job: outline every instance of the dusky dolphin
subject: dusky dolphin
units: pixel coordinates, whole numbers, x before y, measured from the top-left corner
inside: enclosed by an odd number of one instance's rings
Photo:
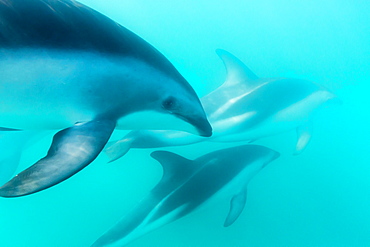
[[[234,223],[241,213],[246,202],[247,194],[247,186],[250,180],[264,167],[279,156],[279,153],[263,146],[251,145],[244,145],[216,151],[205,155],[193,160],[189,160],[171,152],[163,151],[155,151],[150,155],[162,164],[163,170],[163,176],[161,180],[141,202],[115,225],[103,235],[92,245],[93,247],[110,246],[123,246],[135,239],[159,227],[188,215],[206,203],[214,201],[230,194],[231,192],[230,210],[224,223],[225,227],[229,226]]]
[[[18,167],[22,154],[22,152],[30,146],[31,146],[39,140],[45,135],[49,132],[41,131],[31,131],[0,131],[0,150],[6,150],[6,152],[1,152],[0,157],[0,186],[9,180],[14,174]]]
[[[105,150],[112,162],[128,152],[130,148],[151,148],[186,145],[204,141],[223,142],[253,141],[265,137],[296,129],[298,137],[295,154],[301,153],[310,140],[312,129],[312,119],[317,111],[329,101],[336,99],[335,95],[323,87],[313,82],[305,80],[285,78],[259,78],[240,60],[225,50],[217,49],[217,53],[224,63],[227,73],[226,81],[218,88],[200,99],[213,129],[213,136],[206,138],[178,131],[163,131],[135,130],[130,132],[120,140],[108,143]]]
[[[52,186],[68,178],[92,162],[102,150],[114,129],[177,129],[187,131],[204,136],[210,136],[212,131],[198,97],[192,88],[174,67],[162,54],[141,38],[112,20],[90,8],[72,0],[0,0],[0,97],[2,101],[0,108],[0,126],[4,129],[19,129],[23,130],[36,129],[63,129],[55,135],[47,155],[32,166],[19,174],[0,188],[0,197],[14,197],[30,194]]]

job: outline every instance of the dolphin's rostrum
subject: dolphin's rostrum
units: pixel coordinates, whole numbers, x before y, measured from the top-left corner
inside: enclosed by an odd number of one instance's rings
[[[211,136],[211,129],[196,93],[169,61],[153,47],[136,35],[103,15],[75,1],[69,0],[0,0],[0,99],[0,128],[5,129],[57,129],[65,129],[56,134],[47,156],[17,176],[0,188],[0,196],[9,197],[26,195],[46,188],[64,180],[90,163],[105,145],[114,129],[178,129],[206,136]]]

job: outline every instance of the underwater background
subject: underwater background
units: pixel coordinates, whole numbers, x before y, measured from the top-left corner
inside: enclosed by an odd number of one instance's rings
[[[289,247],[312,246],[370,246],[370,110],[370,0],[323,0],[301,1],[275,0],[220,0],[216,1],[204,0],[159,1],[139,0],[80,0],[85,4],[108,16],[139,35],[163,53],[178,69],[194,88],[200,97],[217,88],[225,79],[225,68],[215,52],[217,48],[225,49],[239,58],[260,77],[291,77],[315,81],[333,91],[341,100],[343,104],[326,108],[317,118],[314,124],[313,138],[304,152],[297,156],[293,156],[296,139],[295,131],[259,140],[254,143],[267,146],[280,152],[281,157],[262,170],[250,183],[246,207],[238,220],[230,227],[224,228],[223,223],[228,211],[230,198],[208,205],[195,213],[148,234],[131,243],[131,247],[150,246],[166,247],[201,246],[239,247],[250,246],[285,246]],[[108,159],[103,153],[94,162],[81,172],[61,184],[34,195],[11,199],[0,198],[0,247],[80,247],[89,246],[142,199],[161,178],[162,170],[159,163],[150,158],[151,149],[133,149],[120,160],[107,164]],[[46,154],[52,138],[50,134],[34,145],[27,145],[20,162],[19,172]],[[211,143],[203,143],[189,146],[164,148],[192,159],[212,151],[237,144]],[[114,133],[113,140],[122,137],[125,131]],[[6,146],[0,152],[8,152]]]

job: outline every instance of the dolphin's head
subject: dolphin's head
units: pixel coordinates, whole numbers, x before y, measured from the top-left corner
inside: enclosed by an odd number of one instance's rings
[[[206,137],[212,136],[212,128],[208,120],[202,105],[195,91],[181,75],[173,76],[165,75],[160,72],[155,72],[151,71],[151,77],[144,76],[135,81],[140,81],[140,85],[137,90],[138,100],[141,102],[136,102],[140,109],[136,108],[126,116],[118,120],[118,128],[123,127],[129,129],[173,130],[183,131]]]
[[[323,100],[324,101],[323,105],[325,106],[323,107],[334,106],[341,105],[343,103],[341,99],[335,94],[332,92],[328,90],[325,90],[326,93]]]
[[[170,74],[163,74],[158,79],[161,83],[154,85],[157,87],[152,90],[156,92],[156,97],[150,104],[153,111],[161,113],[161,115],[157,116],[160,121],[160,127],[163,129],[170,129],[179,130],[206,137],[212,136],[212,128],[207,119],[207,117],[202,105],[196,93],[183,76],[175,70]]]
[[[192,87],[186,83],[180,83],[172,83],[168,85],[163,85],[162,90],[158,90],[159,94],[157,100],[153,103],[154,110],[160,113],[164,119],[161,123],[161,127],[167,127],[167,129],[173,129],[185,131],[194,134],[207,137],[212,136],[212,127],[208,121],[202,105],[198,97]]]
[[[203,136],[207,137],[211,136],[212,132],[212,128],[208,121],[205,113],[203,109],[199,100],[195,94],[177,94],[169,95],[165,97],[161,98],[160,107],[161,108],[159,111],[165,114],[169,114],[172,120],[167,120],[174,123],[176,122],[176,127],[184,131]]]
[[[310,97],[307,97],[306,101],[312,108],[312,113],[314,117],[315,116],[319,113],[317,112],[323,109],[333,106],[340,105],[342,102],[340,98],[332,92],[323,86],[320,85],[318,90],[313,93]]]

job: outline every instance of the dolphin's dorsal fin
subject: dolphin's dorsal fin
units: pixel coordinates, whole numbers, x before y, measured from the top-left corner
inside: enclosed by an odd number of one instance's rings
[[[222,49],[217,49],[216,52],[223,62],[225,66],[227,73],[227,77],[224,84],[222,85],[229,86],[235,85],[239,83],[243,83],[251,89],[256,87],[259,83],[257,80],[258,78],[245,64],[236,57],[230,53]]]
[[[165,151],[155,151],[151,153],[151,157],[155,159],[159,162],[160,162],[163,168],[163,174],[162,181],[166,179],[172,178],[175,177],[180,181],[182,177],[186,177],[193,172],[195,167],[193,161],[171,152]]]
[[[247,198],[247,190],[245,189],[244,188],[241,192],[233,196],[233,197],[230,202],[230,210],[226,219],[224,223],[224,227],[227,227],[231,225],[235,222],[242,212],[245,206],[245,205]]]

